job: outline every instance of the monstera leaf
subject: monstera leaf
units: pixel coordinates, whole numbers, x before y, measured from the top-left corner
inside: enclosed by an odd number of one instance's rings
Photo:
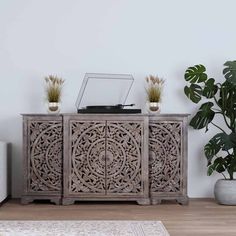
[[[197,103],[201,100],[202,90],[201,86],[195,84],[191,84],[190,87],[186,86],[185,86],[184,90],[185,94],[192,102]]]
[[[236,85],[234,85],[231,83],[227,81],[221,85],[220,92],[220,98],[218,102],[219,105],[222,110],[223,113],[230,119],[231,123],[234,126],[231,128],[235,129],[236,121],[235,123],[236,115]]]
[[[223,132],[219,138],[221,139],[222,150],[227,151],[233,148],[236,148],[236,133],[232,133],[228,135],[229,134],[224,133]]]
[[[211,102],[207,102],[207,103],[202,104],[197,113],[192,119],[190,122],[190,125],[195,129],[201,129],[205,127],[206,127],[206,131],[208,131],[208,124],[213,120],[215,113],[211,108],[215,105]]]
[[[226,161],[223,159],[225,158],[219,157],[217,158],[216,158],[213,164],[208,167],[208,171],[207,174],[210,175],[214,172],[212,171],[218,171],[216,172],[221,173],[225,171],[226,169]]]
[[[214,155],[216,155],[220,150],[221,148],[223,151],[227,151],[235,147],[236,147],[236,133],[227,134],[222,132],[217,134],[206,144],[204,148],[205,155],[210,162]]]
[[[229,155],[225,157],[225,160],[227,164],[227,169],[229,173],[232,177],[233,179],[233,173],[236,172],[236,157],[230,154]]]
[[[215,85],[215,80],[212,78],[211,78],[207,80],[205,84],[205,86],[203,90],[203,94],[202,92],[203,96],[205,96],[207,98],[213,98],[216,93],[217,93],[218,89],[217,85]]]
[[[208,161],[208,165],[210,165],[213,157],[220,151],[221,147],[219,144],[219,139],[215,138],[217,137],[215,136],[205,145],[204,149],[205,155]]]
[[[207,80],[207,74],[205,72],[206,70],[204,66],[202,65],[196,65],[192,67],[190,67],[188,68],[185,73],[185,80],[190,82],[191,83],[199,83],[203,82]]]
[[[227,67],[223,70],[223,73],[227,81],[235,85],[236,85],[236,61],[228,61],[223,65]]]

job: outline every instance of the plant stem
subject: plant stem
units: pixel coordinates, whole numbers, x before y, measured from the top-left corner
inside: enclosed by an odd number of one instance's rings
[[[223,132],[226,133],[222,128],[212,122],[210,123],[219,129]]]
[[[231,172],[229,173],[230,177],[230,180],[233,180],[233,172]]]
[[[218,107],[220,107],[218,102],[215,96],[213,96],[213,98]]]
[[[226,179],[226,177],[222,171],[221,175],[222,174],[225,179]]]
[[[231,155],[229,151],[227,149],[226,153],[227,151],[228,155]]]
[[[224,118],[224,120],[227,126],[231,131],[232,129],[228,123],[227,121],[224,113],[222,113],[222,114]]]

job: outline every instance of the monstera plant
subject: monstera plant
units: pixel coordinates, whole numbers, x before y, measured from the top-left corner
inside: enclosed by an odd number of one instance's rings
[[[233,180],[236,169],[236,61],[227,61],[224,65],[223,73],[224,77],[224,81],[221,83],[210,77],[206,73],[206,68],[202,65],[196,65],[188,68],[185,73],[185,79],[189,84],[184,89],[186,96],[193,102],[197,104],[201,103],[198,110],[191,120],[189,125],[196,129],[203,129],[207,132],[210,126],[214,126],[220,131],[214,135],[204,147],[204,151],[207,161],[208,171],[208,175],[210,175],[215,171],[223,174],[226,179]],[[235,198],[235,203],[230,204],[236,204],[236,196]],[[216,120],[221,122],[217,124]],[[215,192],[217,187],[215,186]],[[223,202],[222,204],[228,204]]]

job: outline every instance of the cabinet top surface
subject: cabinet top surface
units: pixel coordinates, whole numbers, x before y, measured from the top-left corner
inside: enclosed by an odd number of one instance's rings
[[[29,113],[27,114],[20,114],[23,116],[43,116],[59,117],[64,116],[79,116],[83,117],[88,116],[94,117],[105,116],[109,117],[110,116],[115,116],[119,117],[123,116],[127,117],[129,116],[133,117],[142,116],[146,116],[155,118],[156,117],[186,117],[190,115],[186,113],[170,113],[152,114],[143,113],[139,114],[87,114],[69,113],[62,113],[56,114],[38,113]]]

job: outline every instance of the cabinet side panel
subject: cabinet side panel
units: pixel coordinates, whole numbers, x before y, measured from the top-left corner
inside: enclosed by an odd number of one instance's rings
[[[26,195],[28,191],[28,165],[28,160],[30,156],[28,153],[28,139],[29,141],[27,128],[28,126],[28,121],[26,117],[23,117],[23,190],[22,195]]]
[[[183,193],[186,198],[187,198],[187,184],[188,180],[187,176],[188,164],[188,126],[187,121],[188,123],[188,119],[186,116],[183,121],[183,128],[182,133],[183,131],[182,138],[182,158],[183,162],[182,166],[183,176]]]
[[[182,121],[151,121],[149,125],[149,152],[150,184],[150,193],[157,193],[161,195],[166,194],[170,196],[173,195],[180,194],[183,190],[183,183],[182,154]]]

